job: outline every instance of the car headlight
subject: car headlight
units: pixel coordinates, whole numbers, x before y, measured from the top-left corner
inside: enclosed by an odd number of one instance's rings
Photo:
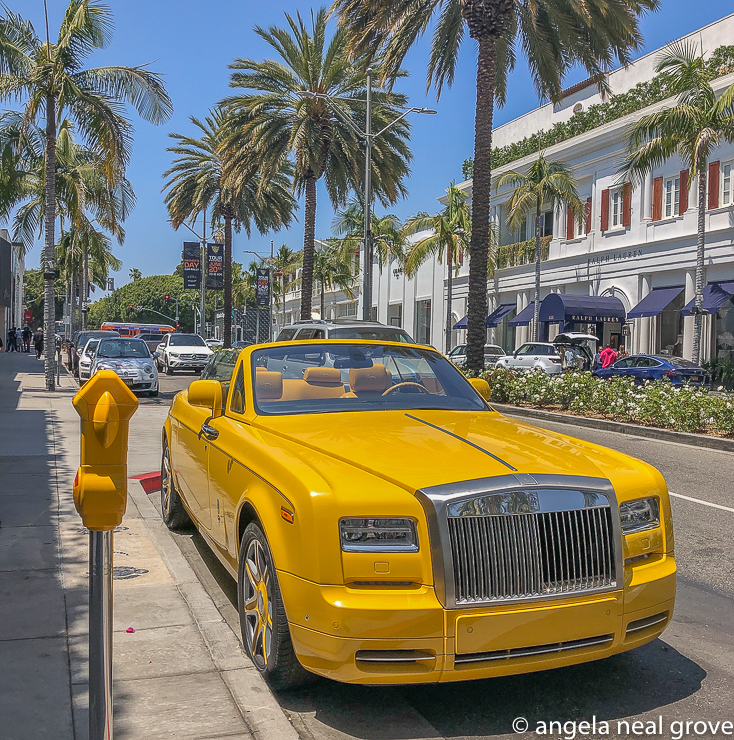
[[[146,373],[151,374],[153,373],[153,369],[152,365],[145,365],[144,364],[143,369]]]
[[[404,518],[347,518],[339,521],[341,547],[344,552],[417,552],[419,548],[415,523],[412,519]]]
[[[645,498],[621,503],[619,508],[622,533],[629,534],[654,528],[660,526],[659,504],[657,498]]]

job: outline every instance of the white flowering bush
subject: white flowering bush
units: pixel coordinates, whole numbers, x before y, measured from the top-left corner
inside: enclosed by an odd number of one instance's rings
[[[518,373],[504,368],[495,368],[480,375],[489,383],[493,401],[524,406],[557,409],[574,413],[687,432],[705,433],[734,437],[734,393],[712,394],[705,388],[689,385],[674,388],[668,380],[649,382],[637,387],[631,378],[618,377],[611,380],[601,380],[588,373],[574,372],[551,376],[541,372]]]

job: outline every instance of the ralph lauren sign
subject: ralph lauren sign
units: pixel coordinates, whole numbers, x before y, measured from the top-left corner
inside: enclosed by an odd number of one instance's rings
[[[587,266],[606,264],[606,263],[623,261],[631,259],[636,259],[643,256],[643,249],[625,250],[623,251],[603,254],[587,257]]]

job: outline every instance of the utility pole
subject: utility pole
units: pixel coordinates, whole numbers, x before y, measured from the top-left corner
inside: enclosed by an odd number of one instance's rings
[[[364,251],[363,282],[363,295],[362,320],[367,321],[371,320],[372,272],[372,266],[371,203],[371,163],[372,135],[371,129],[372,107],[372,76],[373,70],[370,66],[367,71],[366,114],[365,147],[365,174],[363,211],[364,223],[363,247]]]
[[[273,342],[273,275],[274,253],[274,240],[271,239],[271,250],[270,254],[269,277],[269,326],[268,341]],[[284,300],[284,295],[281,299]]]
[[[205,338],[206,331],[205,310],[206,288],[206,281],[208,273],[206,234],[206,209],[203,210],[203,228],[201,242],[201,279],[200,302],[200,335]]]

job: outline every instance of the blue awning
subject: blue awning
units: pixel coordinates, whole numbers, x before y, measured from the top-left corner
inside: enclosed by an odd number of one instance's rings
[[[625,320],[626,314],[623,304],[618,298],[611,296],[596,296],[563,294],[553,293],[546,296],[543,300],[540,307],[540,321],[552,323],[577,322],[584,323],[611,322],[621,322]]]
[[[486,328],[493,328],[497,326],[501,320],[515,309],[517,305],[513,304],[502,304],[486,318]]]
[[[727,301],[731,300],[734,295],[734,281],[730,282],[714,282],[710,283],[704,288],[702,308],[710,314],[714,314],[718,312]],[[695,303],[695,299],[693,299],[683,308],[681,313],[685,316],[690,314],[691,309]]]
[[[534,316],[534,302],[530,302],[530,304],[521,311],[512,319],[508,322],[508,326],[512,327],[525,326],[529,325]]]
[[[628,319],[656,316],[672,302],[684,289],[683,285],[674,287],[658,288],[654,289],[637,304],[627,315]]]
[[[468,323],[468,315],[466,315],[461,319],[457,322],[457,323],[453,325],[453,329],[467,329]]]

